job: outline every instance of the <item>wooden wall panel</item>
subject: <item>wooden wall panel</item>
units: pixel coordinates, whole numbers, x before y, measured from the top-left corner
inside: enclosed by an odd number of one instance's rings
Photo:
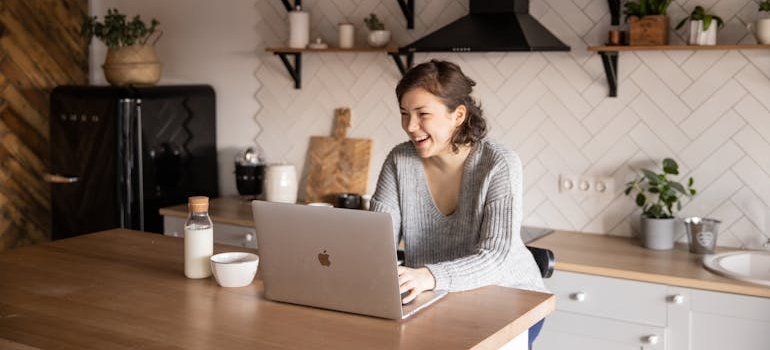
[[[42,174],[47,172],[49,162],[48,97],[54,86],[66,84],[86,84],[88,80],[88,42],[79,36],[80,24],[88,9],[88,0],[1,0],[0,5],[0,251],[50,239],[50,186],[42,180]]]

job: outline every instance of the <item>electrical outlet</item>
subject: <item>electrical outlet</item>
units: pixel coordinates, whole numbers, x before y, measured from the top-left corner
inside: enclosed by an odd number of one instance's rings
[[[615,189],[615,183],[613,177],[595,176],[587,176],[565,175],[559,175],[559,193],[568,193],[591,196],[606,195],[610,195],[614,193]]]

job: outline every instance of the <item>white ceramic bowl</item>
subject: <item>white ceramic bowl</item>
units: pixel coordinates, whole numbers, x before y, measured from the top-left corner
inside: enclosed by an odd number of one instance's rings
[[[243,252],[227,252],[213,255],[210,259],[211,270],[218,284],[223,287],[241,287],[249,285],[253,280],[258,269],[259,256],[255,254]]]

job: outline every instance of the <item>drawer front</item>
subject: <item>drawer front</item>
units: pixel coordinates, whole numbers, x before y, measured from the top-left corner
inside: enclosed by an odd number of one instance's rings
[[[533,347],[540,350],[586,349],[597,350],[613,350],[666,349],[666,333],[663,327],[658,327],[623,321],[602,318],[562,311],[556,311],[546,318],[543,328]]]
[[[556,271],[551,278],[545,280],[547,286],[557,297],[557,310],[569,311],[582,314],[651,325],[665,327],[667,314],[667,289],[664,285],[575,273]]]

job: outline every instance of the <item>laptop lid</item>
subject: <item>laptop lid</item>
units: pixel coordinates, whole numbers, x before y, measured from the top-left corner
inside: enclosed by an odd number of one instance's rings
[[[446,294],[442,292],[422,293],[418,299],[402,308],[397,275],[396,248],[390,215],[386,213],[261,201],[256,200],[252,203],[260,262],[260,275],[263,280],[265,298],[272,300],[399,320],[408,316]]]

